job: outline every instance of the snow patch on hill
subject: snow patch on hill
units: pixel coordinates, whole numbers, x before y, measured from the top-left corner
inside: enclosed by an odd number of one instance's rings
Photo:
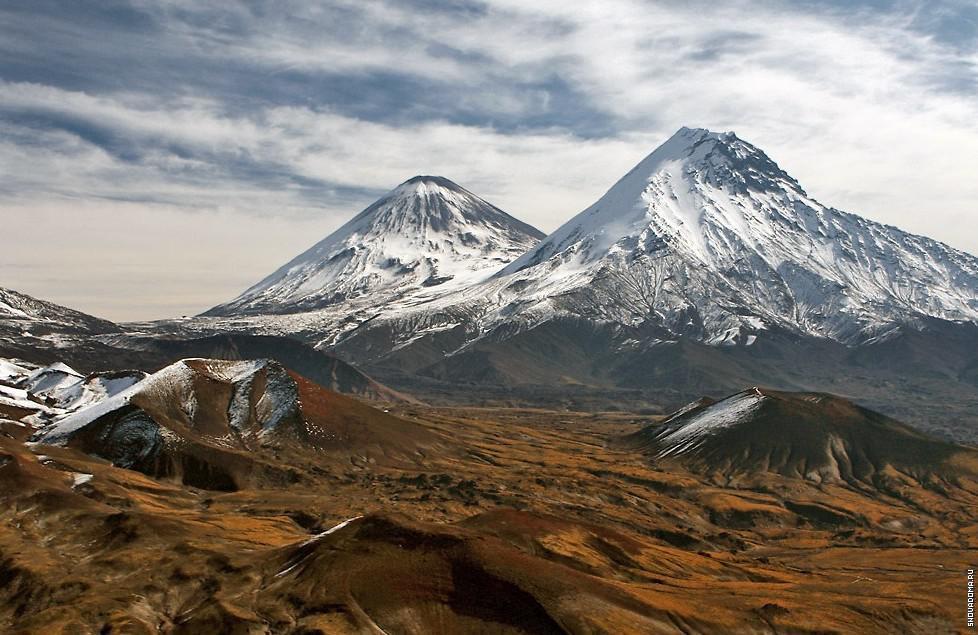
[[[82,429],[113,413],[121,414],[128,406],[158,412],[189,428],[196,428],[201,400],[211,404],[216,396],[209,394],[200,394],[201,390],[210,391],[205,380],[230,384],[231,398],[226,404],[227,429],[240,436],[256,434],[260,437],[274,430],[298,410],[298,394],[296,385],[285,369],[276,363],[268,360],[233,361],[201,359],[185,359],[170,365],[153,374],[106,397],[94,404],[62,417],[36,435],[35,440],[51,444],[65,444]],[[158,426],[153,426],[153,434],[158,432]]]
[[[663,435],[658,437],[661,449],[658,454],[658,458],[680,455],[696,448],[708,436],[730,427],[744,420],[757,410],[766,397],[758,391],[752,390],[731,396],[698,412],[683,420],[681,425],[666,430]],[[686,413],[682,412],[673,418],[678,419]]]

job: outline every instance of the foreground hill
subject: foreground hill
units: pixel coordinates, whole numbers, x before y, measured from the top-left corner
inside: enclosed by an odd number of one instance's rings
[[[705,399],[693,403],[668,417],[662,422],[625,437],[620,442],[623,447],[648,453],[657,463],[679,462],[688,468],[728,480],[769,472],[820,482],[844,483],[861,487],[887,487],[898,481],[910,481],[933,485],[955,479],[960,474],[978,475],[978,451],[934,439],[892,419],[832,395],[819,393],[787,393],[757,388],[753,388],[717,401]]]
[[[202,488],[231,490],[268,481],[285,482],[298,478],[294,470],[273,461],[274,449],[286,446],[338,455],[354,461],[414,461],[420,450],[437,446],[440,439],[415,425],[325,389],[269,360],[235,361],[200,359],[186,359],[164,368],[124,390],[89,407],[73,412],[35,433],[36,443],[69,447],[110,460],[115,465]]]
[[[649,419],[625,414],[598,416],[536,410],[446,409],[403,403],[390,413],[403,429],[420,429],[446,442],[439,447],[423,447],[414,461],[388,460],[378,452],[366,458],[283,440],[251,451],[298,479],[261,479],[231,492],[200,489],[170,478],[155,479],[69,447],[22,443],[0,434],[0,630],[12,632],[251,633],[641,633],[946,633],[963,628],[960,562],[971,562],[978,551],[974,509],[978,503],[978,483],[966,475],[938,490],[908,481],[893,492],[768,473],[759,487],[719,482],[678,464],[650,465],[646,454],[605,447],[605,441],[648,425]],[[260,408],[252,430],[262,430]]]

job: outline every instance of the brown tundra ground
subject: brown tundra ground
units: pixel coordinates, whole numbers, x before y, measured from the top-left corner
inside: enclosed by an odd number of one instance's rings
[[[150,478],[74,451],[0,438],[0,631],[48,633],[740,633],[965,633],[965,569],[978,563],[978,484],[967,477],[943,488],[908,482],[883,492],[764,474],[727,483],[609,446],[609,441],[655,422],[651,417],[618,413],[586,414],[520,409],[436,408],[390,403],[383,408],[426,429],[424,442],[410,459],[387,452],[388,445],[314,451],[292,446],[267,450],[261,460],[277,463],[294,475],[290,484],[262,483],[232,492],[216,492]]]

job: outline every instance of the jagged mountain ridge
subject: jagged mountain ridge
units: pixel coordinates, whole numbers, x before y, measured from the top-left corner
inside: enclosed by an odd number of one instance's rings
[[[205,315],[285,314],[326,309],[347,318],[347,322],[357,322],[357,312],[369,319],[378,308],[392,303],[417,303],[485,279],[544,237],[540,231],[516,219],[449,180],[438,176],[417,176],[399,185],[330,235],[233,300],[209,311]]]

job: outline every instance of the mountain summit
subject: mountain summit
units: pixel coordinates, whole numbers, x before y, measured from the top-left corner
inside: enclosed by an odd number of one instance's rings
[[[634,167],[594,204],[559,228],[538,245],[506,268],[502,273],[513,273],[534,265],[558,253],[572,253],[582,262],[592,262],[622,249],[621,240],[630,237],[641,238],[649,251],[664,246],[663,241],[672,240],[674,247],[694,251],[703,261],[711,258],[704,235],[716,221],[725,220],[726,210],[714,205],[707,207],[697,194],[716,188],[724,198],[745,195],[750,191],[769,192],[782,188],[800,199],[808,197],[798,183],[783,171],[761,151],[737,138],[733,132],[720,133],[684,127]]]
[[[401,301],[414,301],[431,295],[436,287],[438,293],[481,281],[543,239],[542,232],[518,220],[446,178],[435,176],[416,176],[399,185],[334,232],[229,303],[213,308],[207,315],[277,314],[336,308],[346,313],[362,308],[374,309]]]
[[[941,243],[825,206],[813,199],[762,151],[733,134],[683,128],[637,165],[596,202],[500,272],[499,280],[519,281],[519,305],[531,322],[559,311],[593,318],[597,306],[602,318],[627,324],[654,323],[711,344],[748,343],[762,331],[772,326],[856,345],[879,336],[895,326],[927,317],[953,321],[978,321],[978,259]]]
[[[711,345],[751,345],[770,330],[831,340],[852,346],[880,340],[933,319],[978,324],[978,259],[941,243],[820,204],[760,149],[732,134],[683,127],[630,171],[599,200],[546,237],[446,179],[422,175],[406,181],[321,242],[230,303],[212,310],[213,315],[292,313],[336,306],[365,312],[348,323],[370,330],[382,325],[385,345],[371,344],[371,357],[434,332],[452,330],[451,351],[459,352],[474,340],[507,338],[553,320],[566,318],[654,331],[657,342],[685,338]],[[305,332],[324,332],[320,345],[340,344],[354,329],[320,318],[303,321]]]

